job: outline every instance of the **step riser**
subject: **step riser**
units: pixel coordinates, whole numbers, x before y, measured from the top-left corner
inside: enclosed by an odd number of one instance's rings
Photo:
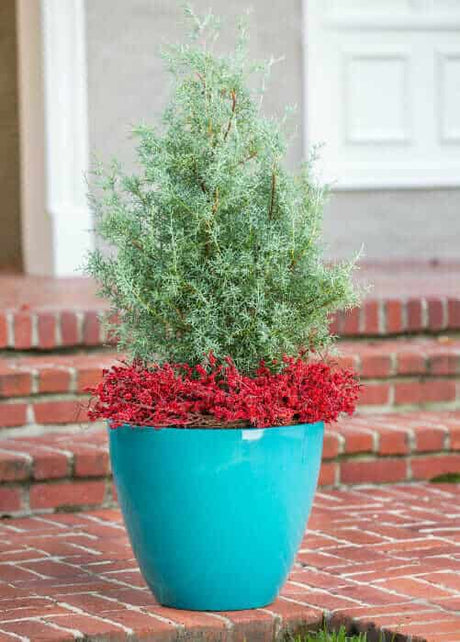
[[[13,517],[60,512],[71,512],[96,508],[117,506],[116,490],[111,477],[107,476],[81,479],[74,478],[38,483],[0,483],[0,517]],[[367,484],[374,485],[424,481],[440,475],[455,472],[460,469],[460,455],[456,453],[438,452],[420,456],[380,458],[376,457],[346,458],[340,461],[331,460],[322,462],[318,486],[322,488],[337,488]]]
[[[378,484],[426,480],[442,474],[460,471],[460,413],[453,414],[439,413],[423,413],[411,415],[358,417],[326,430],[319,485],[326,487],[371,483]],[[101,428],[84,431],[75,428],[73,433],[47,435],[31,438],[13,438],[0,441],[0,514],[13,515],[83,509],[92,506],[112,506],[116,500],[116,494],[112,484],[105,429]]]
[[[432,298],[416,297],[418,298],[367,299],[360,308],[338,313],[331,318],[331,333],[347,337],[381,337],[408,334],[435,334],[448,331],[460,331],[460,298],[440,297]],[[51,350],[76,347],[94,347],[112,343],[107,336],[102,319],[109,314],[102,304],[100,309],[74,310],[8,310],[0,312],[0,349],[22,350]]]

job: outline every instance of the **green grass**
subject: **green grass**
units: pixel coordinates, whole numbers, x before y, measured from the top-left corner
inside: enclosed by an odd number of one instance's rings
[[[366,634],[352,635],[351,636],[347,635],[345,627],[341,627],[339,631],[335,632],[329,632],[324,630],[314,633],[308,633],[292,637],[289,642],[366,642],[367,638]]]
[[[431,484],[432,483],[460,483],[460,473],[453,472],[447,473],[439,475],[430,479]]]

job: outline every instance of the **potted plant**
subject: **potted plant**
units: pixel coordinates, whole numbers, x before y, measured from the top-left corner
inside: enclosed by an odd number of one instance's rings
[[[92,389],[91,419],[108,419],[112,467],[122,512],[140,569],[159,602],[171,607],[202,610],[228,610],[261,607],[273,601],[286,578],[303,535],[320,469],[324,422],[334,422],[342,412],[352,414],[360,387],[353,372],[341,369],[320,356],[329,343],[328,318],[331,312],[357,303],[350,277],[353,264],[328,265],[322,261],[319,240],[323,193],[311,177],[308,163],[294,177],[282,165],[286,147],[280,123],[261,115],[256,92],[248,88],[250,76],[264,68],[246,63],[244,27],[233,55],[219,56],[203,43],[205,31],[215,34],[210,16],[201,21],[193,15],[196,37],[185,45],[169,47],[164,55],[174,79],[174,91],[159,128],[136,127],[138,172],[127,176],[118,165],[97,171],[97,186],[92,194],[98,233],[115,251],[91,253],[87,267],[117,315],[115,330],[120,348],[129,353],[128,360],[104,372],[101,383]]]

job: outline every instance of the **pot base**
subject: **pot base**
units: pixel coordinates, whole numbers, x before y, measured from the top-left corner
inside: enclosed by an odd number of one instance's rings
[[[227,602],[212,602],[207,601],[202,604],[200,600],[186,603],[173,601],[171,602],[159,602],[162,606],[179,610],[203,612],[226,612],[246,610],[253,610],[270,606],[276,599],[277,594],[268,601],[253,602],[249,603],[243,599],[237,601]],[[150,589],[153,595],[155,595],[155,589],[149,586]]]

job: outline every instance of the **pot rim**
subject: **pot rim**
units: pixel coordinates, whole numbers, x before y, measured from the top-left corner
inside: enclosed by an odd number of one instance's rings
[[[238,432],[251,434],[255,436],[267,431],[279,431],[287,429],[292,429],[309,426],[315,426],[319,424],[324,425],[324,420],[316,422],[289,424],[278,426],[271,426],[262,428],[258,428],[253,426],[223,427],[214,427],[210,426],[198,427],[179,427],[175,426],[169,427],[140,426],[129,424],[124,424],[116,428],[112,428],[109,421],[107,421],[107,426],[110,433],[115,432],[120,429],[127,429],[135,431],[136,433],[144,431],[151,433],[164,431],[180,433],[219,433]]]

